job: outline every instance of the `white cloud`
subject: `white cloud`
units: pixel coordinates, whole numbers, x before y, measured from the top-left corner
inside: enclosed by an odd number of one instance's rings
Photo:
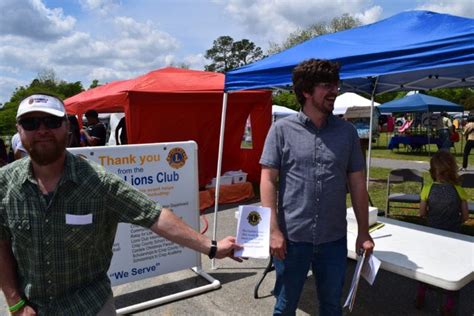
[[[150,60],[163,53],[177,50],[180,47],[178,41],[170,35],[157,29],[150,20],[144,23],[140,23],[129,17],[117,17],[115,20],[115,25],[117,26],[120,33],[120,37],[114,46],[120,56],[126,58],[139,55],[146,60]]]
[[[46,8],[40,0],[1,0],[0,5],[1,18],[0,21],[0,36],[4,36],[9,35],[18,36],[35,40],[48,41],[54,40],[71,32],[76,22],[75,18],[68,16],[64,16],[63,10],[59,8],[51,9]]]
[[[27,84],[26,82],[13,77],[0,76],[0,103],[5,103],[9,101],[12,93],[12,91],[11,87],[17,87],[22,86]]]
[[[437,1],[427,1],[423,4],[417,7],[417,9],[422,10],[428,10],[441,13],[445,13],[455,15],[466,17],[474,17],[474,4],[472,0],[458,0],[454,1],[450,0],[439,0]]]
[[[260,35],[268,40],[279,41],[286,39],[289,34],[299,28],[305,28],[315,23],[328,22],[334,18],[346,13],[352,16],[360,18],[363,23],[370,23],[380,18],[382,10],[380,6],[371,6],[372,1],[368,0],[354,0],[350,1],[340,0],[326,1],[328,0],[316,0],[310,1],[304,0],[282,1],[252,0],[231,0],[227,2],[215,1],[225,5],[225,11],[235,19],[240,21],[245,26],[248,33]]]
[[[210,63],[204,56],[204,54],[200,53],[199,54],[189,55],[184,58],[184,63],[189,65],[190,67],[190,69],[195,69],[200,70],[204,69],[204,67],[205,65]]]
[[[105,38],[100,38],[94,33],[74,31],[70,31],[67,36],[61,36],[50,42],[45,42],[19,36],[15,34],[0,35],[0,68],[3,78],[0,89],[0,100],[10,96],[16,86],[11,86],[17,82],[5,78],[18,76],[27,78],[21,85],[28,84],[38,73],[42,69],[53,69],[59,78],[70,82],[81,81],[86,88],[93,79],[98,79],[101,83],[121,79],[126,79],[175,62],[175,55],[179,46],[179,42],[169,34],[160,30],[151,21],[139,22],[129,17],[118,17],[110,19],[98,19],[96,27],[107,28],[109,32]]]
[[[381,19],[383,9],[379,6],[374,6],[365,11],[364,12],[355,14],[354,17],[358,18],[361,22],[364,25],[373,23]]]
[[[87,11],[93,11],[98,13],[102,15],[105,15],[112,11],[116,9],[120,6],[120,2],[117,0],[79,0],[79,2],[82,8]]]

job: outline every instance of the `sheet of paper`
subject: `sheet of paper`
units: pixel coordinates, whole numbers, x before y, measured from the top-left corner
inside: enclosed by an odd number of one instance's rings
[[[350,312],[351,311],[352,311],[355,301],[358,285],[363,265],[364,265],[365,257],[365,250],[362,254],[358,255],[357,260],[356,268],[355,269],[350,288],[349,293],[343,307],[348,307]]]
[[[270,220],[271,212],[270,208],[248,205],[243,206],[239,206],[239,212],[236,238],[237,243],[243,246],[243,249],[236,251],[234,255],[238,257],[259,258],[269,258],[270,232]]]
[[[377,274],[381,264],[381,261],[372,254],[363,266],[362,272],[361,274],[367,281],[371,286],[375,280]]]

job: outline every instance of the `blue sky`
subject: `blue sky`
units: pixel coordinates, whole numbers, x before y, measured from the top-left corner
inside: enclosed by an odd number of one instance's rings
[[[237,40],[247,38],[266,50],[270,42],[281,43],[291,32],[318,22],[326,22],[347,12],[360,19],[363,24],[368,24],[407,10],[422,9],[474,18],[474,7],[471,0],[256,0],[0,0],[0,104],[8,101],[16,87],[29,84],[40,72],[54,70],[57,78],[70,82],[81,81],[86,89],[95,78],[102,83],[134,77],[162,67],[184,63],[195,69],[202,70],[210,61],[204,58],[205,51],[211,47],[214,40],[219,36],[228,35]]]

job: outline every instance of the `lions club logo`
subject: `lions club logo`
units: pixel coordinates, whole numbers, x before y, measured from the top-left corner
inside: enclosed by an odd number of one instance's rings
[[[178,169],[184,166],[186,161],[188,158],[184,149],[179,147],[170,150],[166,159],[171,167],[177,169]]]
[[[261,220],[262,219],[260,214],[256,211],[252,211],[248,214],[247,219],[249,224],[253,226],[254,226],[258,225]]]

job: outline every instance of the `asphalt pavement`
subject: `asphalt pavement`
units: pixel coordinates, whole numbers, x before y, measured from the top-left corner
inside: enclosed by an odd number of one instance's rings
[[[269,260],[250,259],[240,264],[229,259],[216,261],[217,269],[211,269],[210,259],[203,255],[202,260],[203,269],[216,279],[220,281],[223,286],[219,289],[132,314],[145,316],[158,315],[271,315],[275,301],[271,293],[275,280],[275,272],[269,272],[263,281],[258,291],[259,299],[254,299],[254,289]],[[422,311],[414,308],[414,301],[417,285],[416,281],[386,271],[380,270],[374,283],[371,287],[365,280],[361,282],[357,295],[356,303],[352,312],[344,311],[344,315],[362,316],[371,315],[420,315],[439,315],[441,298],[440,293],[434,290],[428,290],[426,305]],[[207,281],[188,270],[184,270],[166,275],[120,286],[114,288],[117,308],[119,308],[142,301],[190,289],[197,286],[205,285]],[[318,315],[317,310],[318,306],[313,276],[310,275],[305,284],[296,315]],[[221,238],[230,235],[235,235],[236,230],[235,207],[223,206],[218,213],[217,237]],[[474,281],[460,290],[459,315],[474,316]],[[347,294],[355,266],[355,261],[348,259],[348,268],[344,291],[344,298]],[[206,213],[211,229],[213,224],[213,213]],[[205,235],[212,236],[212,231],[208,231]]]
[[[371,166],[375,167],[379,167],[391,169],[400,168],[405,168],[418,170],[423,172],[427,172],[429,169],[429,162],[421,161],[399,160],[391,159],[375,158],[371,158]]]

